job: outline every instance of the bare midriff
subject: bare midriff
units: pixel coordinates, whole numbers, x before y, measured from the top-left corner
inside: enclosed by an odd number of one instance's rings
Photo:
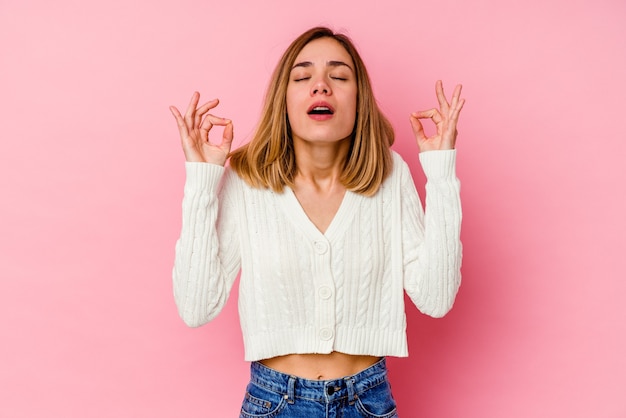
[[[311,380],[325,380],[336,379],[356,374],[379,361],[380,357],[361,355],[353,355],[337,352],[333,352],[329,354],[293,354],[266,359],[259,361],[264,365],[279,372]]]

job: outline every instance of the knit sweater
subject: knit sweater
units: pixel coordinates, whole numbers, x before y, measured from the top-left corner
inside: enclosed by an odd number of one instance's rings
[[[240,271],[238,307],[246,360],[253,361],[287,354],[340,352],[357,355],[408,356],[404,299],[405,291],[421,312],[436,317],[445,315],[451,308],[460,284],[461,247],[460,238],[461,213],[459,183],[455,173],[456,151],[420,152],[419,158],[427,178],[424,212],[407,164],[393,151],[393,169],[376,194],[370,197],[347,191],[337,212],[324,234],[309,220],[289,186],[280,194],[269,189],[249,187],[232,169],[205,163],[186,163],[186,181],[184,190],[182,232],[177,242],[173,274],[174,296],[180,315],[188,326],[196,327],[211,321],[224,306],[236,277]]]

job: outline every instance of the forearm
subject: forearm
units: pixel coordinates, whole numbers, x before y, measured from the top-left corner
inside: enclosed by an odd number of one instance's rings
[[[419,201],[407,201],[407,211],[416,206],[420,209],[415,213],[416,219],[412,233],[406,233],[405,286],[407,293],[422,312],[435,317],[443,316],[451,309],[460,285],[461,277],[460,270],[462,255],[462,246],[460,240],[460,232],[462,215],[460,197],[460,183],[455,174],[455,151],[432,151],[438,154],[424,153],[420,154],[420,160],[427,176],[425,214],[421,209]]]
[[[200,326],[214,318],[221,310],[227,299],[239,265],[236,251],[232,251],[232,241],[224,242],[220,237],[220,210],[218,196],[218,186],[224,171],[223,167],[202,163],[186,163],[187,176],[183,201],[183,219],[180,237],[176,244],[176,252],[173,273],[173,283],[174,297],[181,317],[188,326]]]

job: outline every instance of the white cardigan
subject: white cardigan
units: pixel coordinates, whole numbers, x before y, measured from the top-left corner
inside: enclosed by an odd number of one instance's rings
[[[245,348],[245,360],[252,361],[293,353],[327,353],[337,351],[350,354],[408,356],[404,299],[404,290],[422,313],[437,317],[445,315],[451,308],[460,284],[461,249],[460,236],[461,216],[460,185],[455,173],[456,151],[425,151],[419,155],[426,177],[426,214],[422,208],[408,166],[397,153],[393,152],[393,171],[373,197],[367,197],[348,191],[327,231],[323,235],[307,217],[291,189],[287,187],[282,193],[250,187],[229,168],[203,163],[186,163],[187,176],[184,190],[182,231],[177,243],[173,274],[174,296],[180,315],[188,326],[200,326],[214,318],[223,308],[237,274],[241,270],[239,294],[239,313]]]

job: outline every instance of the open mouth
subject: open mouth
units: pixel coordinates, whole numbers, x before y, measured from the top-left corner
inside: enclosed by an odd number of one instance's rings
[[[333,115],[334,113],[334,109],[328,105],[324,104],[317,104],[309,108],[307,113],[310,115]]]
[[[313,115],[332,115],[333,113],[331,109],[327,107],[315,107],[308,112],[308,114]]]

